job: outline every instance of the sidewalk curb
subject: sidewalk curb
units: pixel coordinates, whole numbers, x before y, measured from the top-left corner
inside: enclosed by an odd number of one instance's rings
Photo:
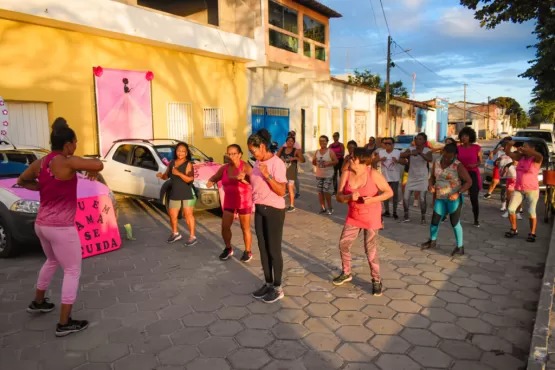
[[[535,322],[531,340],[530,351],[528,361],[527,370],[545,370],[548,359],[548,350],[550,330],[550,319],[553,302],[553,289],[555,278],[555,226],[552,229],[547,258],[545,263],[545,267],[540,294]]]

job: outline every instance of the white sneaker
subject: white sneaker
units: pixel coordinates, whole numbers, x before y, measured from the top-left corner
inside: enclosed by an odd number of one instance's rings
[[[505,212],[507,209],[505,204],[501,206],[500,210],[501,212]]]
[[[517,213],[517,219],[519,220],[523,220],[523,218],[521,214],[519,213]]]
[[[508,211],[505,211],[502,215],[501,217],[506,218],[508,218]]]

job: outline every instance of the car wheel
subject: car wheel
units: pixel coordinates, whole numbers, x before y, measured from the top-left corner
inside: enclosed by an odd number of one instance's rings
[[[7,258],[15,256],[15,243],[11,234],[11,232],[7,227],[7,223],[0,217],[0,258]]]

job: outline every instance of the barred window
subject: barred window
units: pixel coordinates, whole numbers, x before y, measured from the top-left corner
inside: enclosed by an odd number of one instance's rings
[[[222,108],[203,108],[204,118],[204,137],[209,138],[224,137],[224,117]]]

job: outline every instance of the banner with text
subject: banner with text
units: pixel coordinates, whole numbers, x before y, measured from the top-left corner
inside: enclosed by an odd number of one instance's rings
[[[79,233],[82,251],[82,257],[85,258],[119,249],[121,246],[121,239],[114,209],[112,202],[109,196],[104,195],[78,199],[78,204],[75,221],[76,227]]]

